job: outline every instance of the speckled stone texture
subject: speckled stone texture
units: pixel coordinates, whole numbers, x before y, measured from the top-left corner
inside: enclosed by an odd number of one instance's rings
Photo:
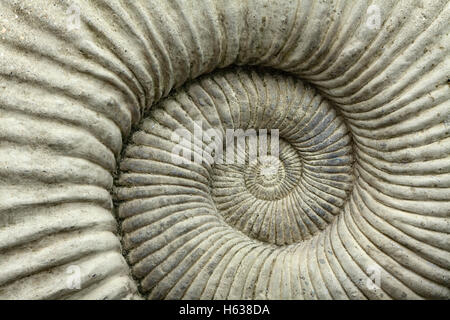
[[[317,0],[72,0],[1,0],[0,5],[0,299],[450,299],[450,2],[446,0],[321,1]],[[174,131],[192,132],[199,121],[205,129],[224,134],[227,129],[279,130],[280,147],[277,170],[267,175],[264,163],[173,163]],[[194,154],[206,148],[207,142],[197,143]],[[246,140],[244,156],[252,144]]]

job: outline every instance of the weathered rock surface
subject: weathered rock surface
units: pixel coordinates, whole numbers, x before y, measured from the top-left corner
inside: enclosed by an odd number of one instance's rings
[[[180,299],[450,299],[450,2],[446,0],[359,1],[241,0],[138,0],[130,1],[84,0],[3,0],[0,5],[0,299]],[[206,129],[280,129],[280,170],[266,181],[259,164],[227,165],[171,164],[171,133],[202,119]]]

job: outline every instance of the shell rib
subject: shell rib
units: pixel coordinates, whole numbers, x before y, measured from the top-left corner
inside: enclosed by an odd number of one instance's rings
[[[319,1],[311,0],[169,0],[136,0],[132,1],[106,0],[3,0],[0,6],[0,299],[114,299],[147,298],[368,299],[450,299],[450,38],[450,2],[446,0]],[[320,161],[320,154],[297,154],[302,161],[298,190],[306,205],[290,206],[282,214],[299,214],[309,206],[334,200],[314,232],[277,238],[269,231],[264,235],[246,230],[246,225],[227,217],[229,203],[218,201],[220,167],[199,174],[187,171],[185,185],[175,181],[172,189],[163,164],[153,166],[148,159],[154,149],[144,147],[152,134],[162,135],[176,127],[150,128],[159,110],[162,124],[175,102],[192,89],[195,98],[204,89],[220,111],[226,101],[240,112],[253,112],[261,96],[257,86],[270,84],[294,103],[291,110],[285,100],[278,115],[310,105],[297,102],[299,86],[317,97],[325,108],[318,120],[342,129],[342,154],[334,158],[345,167],[343,188],[324,184],[324,178],[306,162]],[[186,185],[191,199],[198,197],[200,209],[181,199],[175,210],[184,212],[180,217],[159,209],[171,221],[152,225],[151,197],[160,192],[165,197],[181,193]],[[179,121],[195,118],[195,112],[210,112],[211,103],[180,103],[186,115],[175,114]],[[303,130],[298,141],[286,139],[287,145],[315,149],[320,143]],[[73,265],[81,270],[80,289],[67,287],[68,271]],[[75,29],[68,27],[73,6],[78,9],[81,24]],[[232,65],[265,67],[261,69],[214,71]],[[113,203],[114,174],[118,174],[117,203]],[[379,287],[368,285],[376,272],[380,277]],[[373,8],[378,8],[379,25],[373,25]],[[166,99],[172,90],[195,78],[174,95]],[[237,127],[257,124],[251,115],[247,124],[240,120]],[[219,86],[228,76],[228,82],[241,88]],[[133,230],[148,225],[141,237]],[[185,244],[191,249],[170,255]],[[132,128],[139,130],[127,145]],[[295,227],[283,220],[282,230]],[[213,185],[207,186],[207,175],[213,176]],[[275,118],[267,118],[271,125],[280,125]],[[196,224],[182,222],[191,215]],[[120,173],[116,170],[124,149]],[[148,179],[161,174],[160,182]],[[161,239],[145,241],[160,233]]]

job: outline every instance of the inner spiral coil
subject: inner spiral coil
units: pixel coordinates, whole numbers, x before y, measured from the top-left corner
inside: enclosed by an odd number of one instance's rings
[[[211,246],[229,246],[231,241],[236,246],[249,242],[258,247],[282,250],[288,245],[300,244],[326,229],[340,212],[352,187],[352,166],[353,162],[351,138],[346,126],[331,104],[313,89],[299,80],[283,74],[270,74],[260,70],[247,70],[238,68],[207,75],[181,89],[155,107],[141,125],[141,131],[135,133],[122,161],[117,197],[121,202],[118,213],[123,220],[124,243],[134,275],[140,279],[143,291],[149,293],[149,298],[176,297],[187,293],[177,291],[182,279],[177,279],[176,273],[162,271],[182,265],[200,268],[202,259],[211,259],[212,268],[217,268],[224,256],[212,258]],[[218,139],[215,144],[195,138],[200,126],[203,132],[216,133],[225,138],[228,129],[276,131],[279,136],[279,154],[267,154],[254,160],[216,163],[218,155],[216,148],[227,144],[225,139]],[[238,157],[246,156],[251,145],[246,138],[244,148],[236,153]],[[195,278],[194,282],[201,286],[208,286],[207,280]],[[215,241],[216,235],[227,242]],[[206,149],[210,157],[203,157]],[[166,279],[174,276],[173,282]]]

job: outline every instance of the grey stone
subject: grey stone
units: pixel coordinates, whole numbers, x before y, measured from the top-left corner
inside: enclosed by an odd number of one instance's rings
[[[0,10],[0,299],[450,299],[450,58],[450,3],[446,0],[415,1],[411,0],[341,1],[243,0],[137,0],[124,2],[105,0],[2,0]],[[281,150],[275,171],[258,161],[240,164],[200,163],[173,164],[174,132],[182,128],[192,133],[198,120],[208,129],[225,134],[227,129],[279,129]],[[197,150],[204,150],[205,141],[197,143]]]

